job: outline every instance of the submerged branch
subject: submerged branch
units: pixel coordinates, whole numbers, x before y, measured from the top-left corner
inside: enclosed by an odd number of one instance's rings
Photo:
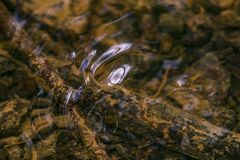
[[[86,147],[91,149],[95,154],[96,155],[96,159],[101,160],[107,160],[109,159],[106,153],[99,145],[95,139],[95,135],[93,131],[87,126],[87,123],[85,119],[83,117],[85,116],[81,116],[78,112],[76,108],[73,108],[71,112],[75,126],[78,126],[76,127],[80,129],[77,131],[82,138],[84,145],[86,145]]]
[[[13,41],[19,46],[22,52],[27,58],[33,69],[35,69],[39,77],[43,79],[46,83],[52,90],[55,97],[60,103],[66,103],[65,98],[69,95],[69,91],[74,92],[73,88],[66,85],[60,77],[57,72],[49,63],[44,57],[35,53],[37,48],[34,43],[28,35],[22,28],[22,27],[10,14],[3,3],[0,1],[0,20],[1,26],[6,32],[7,36],[12,37]],[[96,138],[92,130],[88,126],[86,121],[82,115],[76,111],[74,103],[75,103],[71,98],[66,100],[69,102],[67,104],[73,119],[77,128],[77,131],[85,144],[95,155],[96,159],[102,160],[109,159],[105,151],[99,145],[96,140]]]
[[[116,98],[110,94],[102,96],[102,102],[95,107],[98,113],[102,113],[106,112],[106,106],[114,106],[113,110],[117,113],[122,112],[121,116],[119,117],[118,126],[119,129],[124,130],[126,127],[131,134],[139,136],[139,138],[143,137],[143,141],[147,139],[149,141],[158,143],[167,148],[190,156],[195,158],[204,159],[235,159],[235,157],[240,157],[240,134],[225,129],[212,124],[203,119],[199,118],[180,109],[163,99],[157,98],[158,99],[138,100],[129,98],[127,100]],[[120,106],[117,105],[126,100],[129,105],[123,113]],[[106,124],[114,127],[115,124],[111,121],[106,121]],[[84,108],[84,110],[89,110],[89,108]]]
[[[144,114],[140,115],[140,120],[147,124],[151,126],[156,130],[161,142],[167,147],[186,154],[198,157],[201,159],[233,159],[240,156],[240,134],[232,132],[228,130],[214,125],[210,123],[203,119],[198,118],[182,110],[175,107],[168,103],[165,103],[163,99],[160,103],[147,103],[145,109],[140,109]],[[139,108],[140,104],[137,104],[138,108]]]

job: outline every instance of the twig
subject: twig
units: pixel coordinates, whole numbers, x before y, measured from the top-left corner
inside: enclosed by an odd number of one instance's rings
[[[34,69],[38,72],[38,76],[43,79],[50,88],[52,88],[53,93],[56,98],[60,103],[64,103],[66,97],[69,91],[76,91],[71,87],[66,85],[62,79],[59,76],[57,72],[48,62],[45,58],[38,54],[34,54],[35,49],[37,48],[34,43],[29,37],[27,33],[22,29],[22,27],[10,14],[3,3],[0,0],[0,21],[1,25],[7,33],[8,36],[13,38],[13,41],[19,46],[23,53],[27,58],[33,69]],[[105,151],[100,147],[95,138],[96,138],[92,130],[88,126],[85,120],[81,114],[77,112],[74,99],[70,98],[67,104],[73,119],[78,129],[78,133],[87,147],[92,150],[95,155],[96,159],[101,160],[105,160],[109,158]]]
[[[78,112],[76,108],[73,108],[71,112],[72,118],[73,116],[73,121],[76,127],[81,129],[77,130],[77,131],[82,137],[83,143],[95,153],[96,159],[102,160],[106,160],[109,159],[104,150],[102,150],[102,149],[96,141],[95,139],[95,135],[92,130],[91,131],[89,127],[87,127],[86,121],[83,117],[85,116],[81,116]]]

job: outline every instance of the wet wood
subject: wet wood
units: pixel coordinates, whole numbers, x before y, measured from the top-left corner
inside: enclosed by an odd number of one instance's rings
[[[156,142],[172,150],[183,153],[192,157],[202,159],[233,159],[240,156],[240,134],[232,132],[226,129],[214,125],[203,119],[197,117],[186,112],[181,109],[177,108],[164,99],[159,99],[135,100],[129,98],[127,103],[129,103],[128,110],[121,115],[118,122],[119,129],[128,127],[128,132],[130,132],[134,135],[142,135],[140,136],[153,142]],[[96,110],[104,115],[105,109],[103,108],[114,106],[115,113],[117,114],[122,111],[116,108],[121,108],[117,104],[124,100],[117,101],[118,98],[114,99],[109,95],[104,98],[101,103],[96,106]],[[107,122],[110,125],[115,125],[112,121]]]
[[[145,113],[140,116],[141,120],[153,127],[157,132],[158,136],[164,145],[169,148],[194,156],[198,157],[202,159],[233,159],[240,156],[240,134],[234,133],[222,128],[216,126],[202,119],[196,117],[187,113],[182,110],[178,109],[173,106],[166,103],[162,103],[161,105],[157,104],[148,104]],[[140,106],[142,104],[137,104]]]
[[[71,112],[75,126],[77,126],[78,130],[77,129],[78,134],[82,137],[84,145],[86,145],[87,148],[91,149],[91,150],[95,155],[97,160],[108,160],[109,158],[106,153],[102,148],[97,142],[95,139],[95,135],[93,131],[88,127],[87,122],[85,118],[82,118],[85,116],[80,115],[80,114],[75,107],[71,111]]]

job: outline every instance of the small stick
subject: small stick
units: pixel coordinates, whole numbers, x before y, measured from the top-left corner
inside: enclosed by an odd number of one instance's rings
[[[84,145],[85,145],[93,151],[97,160],[108,160],[109,158],[106,153],[99,145],[95,139],[95,135],[93,131],[87,126],[87,123],[85,119],[83,117],[85,116],[81,116],[77,110],[75,106],[70,112],[72,112],[71,113],[73,120],[74,123],[76,127],[80,129],[76,131],[79,133],[77,134],[81,135]]]

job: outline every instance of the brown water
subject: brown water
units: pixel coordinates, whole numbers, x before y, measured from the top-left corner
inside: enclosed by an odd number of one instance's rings
[[[131,105],[125,95],[121,95],[120,91],[137,101],[148,101],[152,99],[164,98],[179,108],[196,116],[205,119],[217,126],[236,132],[240,132],[240,36],[240,0],[205,0],[201,1],[195,0],[124,0],[120,1],[108,0],[31,0],[24,1],[3,0],[9,11],[38,46],[34,52],[45,57],[55,68],[68,85],[80,90],[86,86],[90,88],[96,93],[103,92],[114,97],[119,97],[118,103],[111,99],[110,104],[105,104],[101,97],[86,111],[89,122],[100,142],[104,144],[105,148],[111,159],[195,159],[196,157],[168,149],[163,145],[147,140],[129,131],[130,126],[120,126],[121,115],[129,110]],[[94,159],[77,134],[66,107],[72,92],[67,96],[65,105],[56,104],[52,97],[51,90],[37,78],[37,73],[30,69],[28,62],[22,55],[17,46],[0,34],[0,123],[0,159]],[[107,108],[104,114],[96,109],[99,103]],[[17,109],[15,104],[4,105],[7,103],[16,101],[21,104],[23,109]],[[114,107],[119,108],[119,113],[114,112]]]

